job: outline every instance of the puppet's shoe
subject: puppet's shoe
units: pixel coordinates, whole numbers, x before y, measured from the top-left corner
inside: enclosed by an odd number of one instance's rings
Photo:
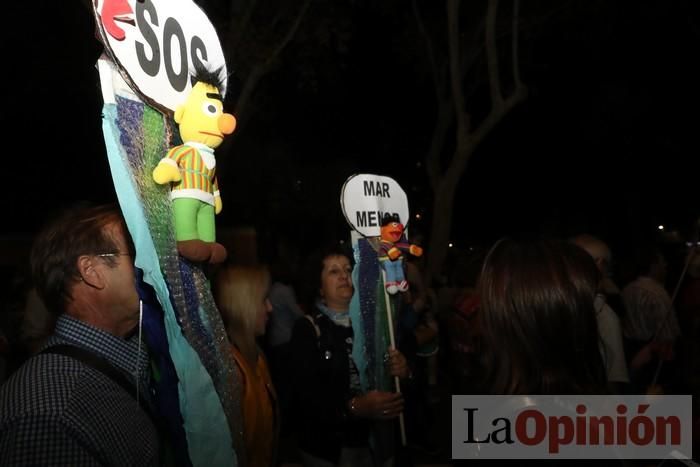
[[[212,254],[210,243],[208,243],[198,239],[192,239],[194,240],[178,241],[177,244],[178,253],[183,257],[194,262],[204,262],[209,260]]]
[[[386,284],[386,291],[391,295],[392,295],[396,294],[399,290],[399,289],[396,282],[390,282]]]
[[[218,243],[214,242],[209,244],[211,249],[211,255],[208,261],[212,264],[216,264],[221,263],[225,261],[227,257],[227,251],[224,246]]]
[[[404,292],[408,290],[409,289],[409,285],[407,281],[405,280],[403,280],[398,283],[398,290],[402,292]]]

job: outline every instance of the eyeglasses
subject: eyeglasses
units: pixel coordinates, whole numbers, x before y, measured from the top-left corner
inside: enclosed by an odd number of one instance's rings
[[[115,257],[126,256],[131,257],[132,255],[131,253],[127,253],[117,252],[115,253],[107,253],[97,254],[94,256],[101,257]]]

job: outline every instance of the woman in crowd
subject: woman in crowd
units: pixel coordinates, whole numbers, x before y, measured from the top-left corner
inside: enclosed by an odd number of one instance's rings
[[[601,394],[605,392],[606,379],[604,366],[599,351],[599,340],[593,303],[598,281],[598,271],[590,255],[577,246],[553,240],[517,241],[506,239],[498,242],[487,256],[480,279],[481,317],[488,389],[490,394]]]
[[[298,319],[294,327],[290,344],[291,372],[294,376],[292,383],[295,404],[294,422],[298,428],[298,444],[303,464],[307,466],[364,466],[381,465],[388,460],[370,449],[369,437],[371,424],[375,421],[396,419],[404,408],[401,394],[374,390],[362,392],[359,374],[351,356],[353,336],[349,315],[349,307],[353,292],[351,260],[342,250],[332,249],[318,255],[306,284],[318,299],[308,308],[308,316]],[[407,378],[409,373],[405,358],[397,351],[390,348],[388,361],[390,375]]]
[[[606,390],[606,372],[600,352],[594,304],[598,281],[598,271],[591,256],[579,247],[562,241],[541,239],[520,241],[505,239],[498,242],[487,255],[479,281],[480,321],[482,328],[482,347],[486,378],[482,394],[513,395],[502,405],[514,415],[539,404],[527,395],[583,395],[604,394]],[[576,459],[543,459],[491,460],[472,458],[458,461],[454,464],[473,467],[483,465],[524,466],[575,466],[618,467],[622,465],[615,452],[610,453],[610,459],[588,459],[586,447],[580,447]],[[550,407],[549,402],[543,400],[544,407]]]
[[[229,266],[218,273],[216,293],[217,303],[226,328],[234,358],[238,367],[242,385],[242,394],[243,436],[245,447],[245,453],[240,453],[246,461],[245,465],[253,467],[269,467],[275,464],[275,459],[279,421],[277,411],[276,397],[266,361],[256,342],[256,338],[264,335],[268,316],[272,308],[267,296],[270,285],[270,277],[266,268]]]

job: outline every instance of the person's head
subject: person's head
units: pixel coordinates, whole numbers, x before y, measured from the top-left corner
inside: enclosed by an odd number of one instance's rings
[[[306,284],[301,284],[305,287],[304,299],[309,307],[313,307],[315,302],[319,300],[330,309],[336,311],[347,311],[353,294],[352,273],[352,262],[345,248],[334,245],[319,250],[309,258],[306,269]]]
[[[688,274],[691,278],[696,279],[700,278],[700,252],[697,247],[694,246],[689,252],[688,255],[690,255],[688,259],[687,258],[688,264]]]
[[[138,323],[139,309],[139,299],[136,289],[133,262],[134,250],[123,218],[118,208],[113,205],[96,206],[78,206],[64,211],[47,225],[35,239],[31,254],[31,266],[34,283],[40,296],[49,310],[58,314],[65,312],[88,323],[117,335],[128,333]]]
[[[403,235],[404,229],[404,225],[400,221],[399,216],[386,213],[382,220],[380,230],[382,239],[389,242],[398,243]]]
[[[593,393],[604,388],[605,373],[598,347],[598,335],[593,303],[596,291],[598,272],[590,256],[583,250],[566,242],[551,240],[535,240],[519,241],[505,239],[498,242],[487,255],[480,279],[481,314],[490,389],[495,394],[520,394]]]
[[[268,270],[261,266],[227,266],[217,273],[216,292],[216,301],[230,339],[246,356],[257,356],[255,338],[264,335],[269,314],[272,310],[268,295],[270,284],[270,276]]]
[[[588,234],[580,234],[570,239],[571,243],[585,250],[593,259],[599,272],[599,291],[606,296],[611,296],[618,295],[620,291],[612,277],[612,257],[611,252],[607,244],[598,238]]]
[[[665,257],[659,248],[652,244],[648,243],[644,243],[636,247],[634,251],[634,261],[635,275],[649,277],[662,284],[666,281],[668,264]]]
[[[586,251],[593,259],[598,269],[603,277],[607,276],[610,272],[610,267],[612,259],[610,250],[606,243],[594,236],[587,234],[581,234],[572,238],[571,242]]]
[[[223,111],[223,98],[220,91],[225,87],[220,75],[221,70],[210,71],[198,66],[193,77],[194,84],[185,102],[176,109],[174,116],[175,121],[179,124],[180,135],[183,141],[197,142],[215,148],[221,145],[225,136],[233,132],[236,125],[236,120],[234,116]]]

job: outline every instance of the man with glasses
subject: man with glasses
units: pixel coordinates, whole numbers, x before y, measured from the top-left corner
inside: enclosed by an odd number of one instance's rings
[[[35,285],[47,308],[58,315],[55,331],[41,352],[28,360],[0,389],[0,465],[154,465],[158,463],[159,451],[158,434],[148,411],[148,359],[145,347],[139,340],[140,303],[136,288],[132,247],[122,215],[115,206],[73,208],[59,216],[38,235],[32,248],[31,265]]]

